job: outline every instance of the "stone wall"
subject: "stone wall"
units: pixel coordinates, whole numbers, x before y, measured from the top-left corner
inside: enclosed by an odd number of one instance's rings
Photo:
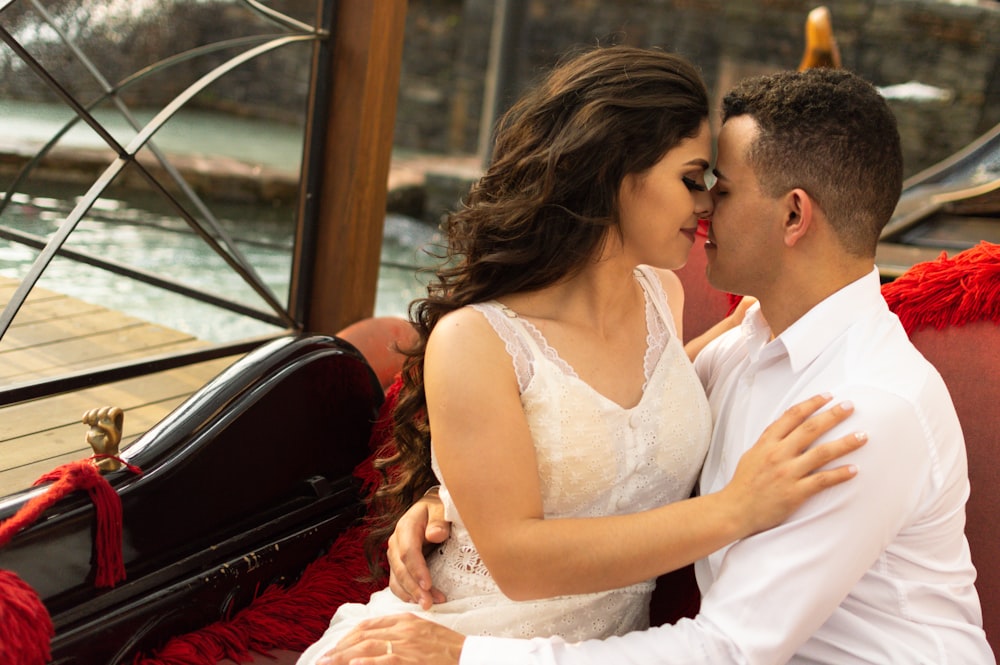
[[[1000,122],[1000,3],[992,0],[832,0],[828,2],[844,64],[881,87],[914,81],[945,90],[946,99],[930,101],[892,100],[900,122],[908,175],[950,155]],[[817,2],[802,0],[508,0],[513,39],[502,77],[506,102],[570,49],[586,45],[619,43],[660,47],[680,52],[696,62],[715,96],[744,75],[797,66],[804,47],[804,19]],[[451,155],[481,155],[483,104],[496,2],[492,0],[409,0],[396,133],[397,148]],[[236,0],[176,0],[159,4],[159,11],[128,11],[127,3],[114,4],[121,15],[110,15],[105,0],[49,0],[45,4],[112,83],[164,57],[221,37],[279,32],[274,26]],[[310,46],[304,44],[279,50],[244,65],[193,99],[193,106],[249,114],[292,124],[303,123]],[[161,104],[233,53],[220,52],[207,59],[186,60],[125,90],[129,104]],[[101,87],[71,59],[58,41],[39,33],[32,42],[32,54],[57,72],[62,83],[85,99],[96,99]],[[17,64],[5,47],[0,47],[0,98],[52,101],[54,96],[33,73]],[[27,2],[16,0],[0,13],[0,22],[15,35],[41,21]],[[266,5],[312,23],[316,9],[316,0],[270,0]]]
[[[890,100],[900,122],[908,176],[952,154],[1000,122],[1000,2],[947,2],[935,0],[830,0],[829,6],[844,65],[883,87],[915,81],[946,91],[946,100]],[[680,52],[697,63],[715,97],[742,76],[798,66],[804,46],[804,21],[809,11],[820,3],[795,0],[574,0],[509,0],[519,27],[511,50],[510,73],[512,91],[521,90],[569,49],[582,45],[619,43],[660,47]],[[494,8],[493,0],[410,0],[396,134],[399,147],[445,153],[476,153],[481,139],[479,130]]]

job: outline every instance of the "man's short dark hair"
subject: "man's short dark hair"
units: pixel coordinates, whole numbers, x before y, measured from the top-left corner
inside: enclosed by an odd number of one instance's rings
[[[722,122],[734,116],[747,115],[755,120],[761,132],[746,155],[765,193],[776,197],[794,188],[803,188],[820,205],[846,250],[857,256],[873,256],[882,230],[891,217],[901,192],[903,167],[899,135],[894,115],[875,87],[857,75],[846,70],[811,69],[801,72],[792,71],[746,79],[727,93],[722,104]]]

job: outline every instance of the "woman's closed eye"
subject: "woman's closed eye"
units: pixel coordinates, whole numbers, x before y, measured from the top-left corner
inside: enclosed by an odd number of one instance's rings
[[[685,176],[681,178],[685,185],[689,190],[703,192],[707,191],[707,187],[704,185],[699,183],[695,180],[691,178]]]

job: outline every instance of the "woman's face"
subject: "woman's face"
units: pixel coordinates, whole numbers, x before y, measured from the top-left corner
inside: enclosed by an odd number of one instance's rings
[[[705,183],[705,176],[711,156],[711,136],[707,119],[696,136],[684,140],[664,155],[657,163],[644,173],[626,175],[621,184],[619,194],[619,217],[623,251],[632,265],[647,264],[658,268],[677,269],[684,265],[694,241],[699,219],[710,219],[714,205]]]

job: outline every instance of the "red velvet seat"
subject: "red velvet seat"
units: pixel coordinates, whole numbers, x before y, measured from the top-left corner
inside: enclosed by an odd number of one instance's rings
[[[1000,560],[1000,483],[1000,342],[1000,326],[990,321],[980,321],[959,327],[948,327],[942,330],[926,328],[911,335],[913,343],[937,368],[948,387],[962,426],[967,449],[971,492],[967,507],[966,533],[978,573],[977,586],[983,607],[984,626],[991,644],[996,649],[1000,644],[1000,572],[992,563]]]
[[[883,286],[882,291],[891,309],[900,317],[914,344],[937,369],[947,385],[961,423],[966,444],[971,490],[966,509],[966,533],[978,573],[977,586],[983,609],[984,628],[994,650],[1000,645],[1000,573],[992,565],[1000,556],[1000,523],[996,518],[1000,505],[1000,370],[1000,245],[982,242],[976,246],[950,257],[945,256],[913,266],[897,280]]]

